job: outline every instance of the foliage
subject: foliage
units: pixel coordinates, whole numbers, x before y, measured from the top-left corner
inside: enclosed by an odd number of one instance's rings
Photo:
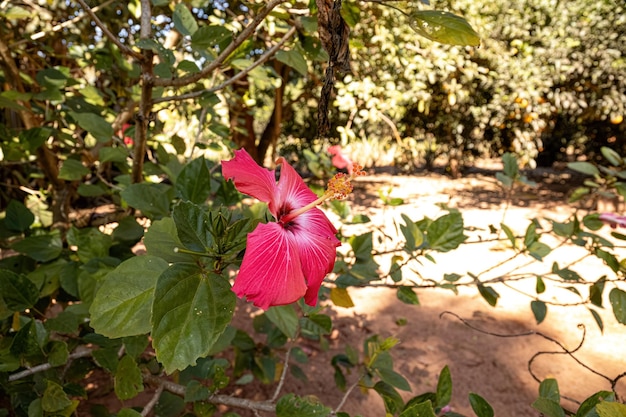
[[[352,215],[346,205],[334,205],[351,221],[372,229],[356,234],[341,234],[345,247],[320,293],[324,301],[314,308],[299,303],[249,315],[238,306],[230,284],[242,260],[247,234],[270,215],[264,207],[248,204],[220,174],[218,161],[234,144],[249,145],[251,107],[257,106],[261,115],[275,114],[283,103],[273,102],[283,84],[292,104],[310,101],[320,63],[328,59],[316,36],[315,5],[276,1],[252,3],[137,1],[126,4],[107,2],[93,8],[78,0],[78,4],[52,0],[44,7],[31,2],[0,3],[0,77],[6,90],[0,93],[0,138],[2,181],[0,232],[3,257],[0,261],[0,384],[7,398],[1,398],[0,413],[33,416],[71,415],[80,407],[89,407],[85,380],[91,371],[110,379],[117,399],[132,400],[148,385],[155,396],[141,411],[146,416],[155,406],[159,415],[213,415],[217,404],[285,415],[348,415],[318,399],[283,392],[287,371],[304,378],[307,356],[300,344],[327,345],[333,326],[330,308],[351,305],[350,288],[381,284],[395,289],[400,302],[417,306],[419,289],[434,286],[455,291],[462,286],[474,287],[491,306],[499,302],[498,285],[507,278],[485,279],[486,271],[451,271],[438,280],[406,273],[468,243],[462,213],[452,209],[438,218],[413,219],[404,214],[398,228],[401,240],[389,271],[381,271],[379,245],[391,236],[380,236],[365,216]],[[391,25],[392,15],[433,39],[450,44],[476,44],[478,38],[469,23],[451,12],[422,9],[405,12],[370,4],[361,9],[346,1],[339,14],[356,30],[352,51],[357,55],[372,51],[389,57],[373,66],[389,76],[399,63],[408,71],[395,80],[369,76],[365,60],[353,60],[360,82],[344,79],[337,98],[340,110],[367,108],[352,120],[367,129],[366,117],[386,108],[399,112],[390,116],[404,118],[411,106],[398,100],[389,104],[394,92],[407,91],[420,112],[450,117],[425,124],[433,135],[454,125],[453,107],[464,100],[454,75],[435,79],[428,94],[406,88],[425,72],[413,61],[409,66],[388,42],[394,36],[407,38],[401,25]],[[548,281],[569,285],[564,291],[575,291],[602,328],[596,308],[602,307],[606,291],[617,321],[625,324],[624,266],[613,252],[613,242],[595,233],[601,225],[596,215],[575,213],[565,222],[534,219],[520,236],[503,222],[499,228],[510,244],[511,258],[524,257],[540,263],[555,249],[540,240],[547,234],[579,247],[605,262],[608,269],[592,282],[580,276],[571,265],[552,265],[536,278],[538,293],[528,296],[538,322],[547,319],[549,301],[540,298]],[[411,383],[393,368],[393,349],[399,340],[373,335],[360,347],[348,346],[328,364],[337,386],[346,390],[344,400],[356,388],[379,395],[391,416],[456,415],[449,410],[453,380],[447,367],[440,373],[436,391],[415,395],[405,402],[399,392],[411,390]],[[234,388],[252,383],[275,384],[274,395],[263,402],[233,396]],[[476,88],[497,75],[470,56],[463,78]],[[580,406],[584,412],[610,413],[620,408],[607,393],[598,393]],[[558,413],[558,397],[550,382],[540,385],[539,411]],[[512,155],[507,155],[501,181],[510,190],[524,180]],[[438,49],[431,48],[424,61],[433,68],[456,74]],[[494,415],[487,401],[473,392],[469,401],[478,417]],[[310,170],[324,177],[331,165],[320,155],[309,155]],[[292,132],[310,128],[304,105],[290,127]],[[137,409],[99,410],[104,415],[135,416]],[[346,91],[361,94],[358,105],[346,107]],[[466,50],[452,45],[450,53],[465,61]],[[381,201],[389,206],[403,203],[382,192]],[[378,85],[386,85],[390,96],[379,100]],[[597,93],[592,104],[598,107],[606,95]],[[455,138],[474,128],[445,133]],[[416,136],[408,121],[402,131]],[[291,78],[284,75],[285,67],[295,70]],[[613,153],[605,153],[609,161],[619,161]],[[488,102],[499,109],[503,102]]]

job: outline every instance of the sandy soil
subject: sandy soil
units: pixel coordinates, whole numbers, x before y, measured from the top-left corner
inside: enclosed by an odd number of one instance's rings
[[[451,371],[453,383],[452,411],[470,416],[474,415],[469,404],[468,393],[475,392],[489,401],[497,416],[540,416],[530,405],[537,398],[538,384],[529,371],[529,361],[539,352],[560,352],[559,346],[537,334],[517,337],[499,337],[482,333],[469,327],[448,312],[454,313],[475,327],[491,333],[510,335],[538,332],[561,343],[568,349],[574,349],[582,340],[583,332],[578,324],[584,324],[586,331],[585,342],[575,356],[594,371],[588,370],[566,355],[542,354],[532,361],[532,372],[540,379],[551,377],[558,378],[564,408],[576,410],[580,401],[600,390],[610,390],[610,383],[597,372],[611,379],[626,371],[626,329],[617,323],[609,307],[600,312],[606,326],[602,334],[585,306],[567,307],[549,306],[547,319],[538,326],[530,308],[530,299],[517,291],[535,294],[535,278],[515,283],[512,289],[496,286],[501,296],[495,308],[487,304],[474,288],[463,288],[458,295],[443,289],[426,289],[419,291],[420,306],[409,306],[397,301],[395,291],[379,288],[349,290],[356,306],[349,309],[335,308],[334,330],[329,351],[313,351],[306,371],[311,381],[304,383],[291,377],[287,378],[285,389],[305,395],[315,395],[331,406],[338,405],[344,394],[334,386],[329,360],[348,344],[361,350],[363,340],[374,334],[397,337],[401,343],[392,350],[395,368],[411,382],[412,392],[402,393],[405,399],[435,389],[440,370],[447,364]],[[461,209],[471,241],[493,238],[487,227],[503,221],[521,236],[532,218],[567,219],[572,211],[564,202],[573,179],[566,173],[539,172],[534,174],[541,183],[536,189],[520,189],[514,194],[512,206],[506,208],[502,201],[503,193],[491,173],[484,171],[456,180],[437,174],[414,176],[377,175],[363,178],[355,193],[353,212],[367,214],[385,233],[394,234],[393,219],[400,221],[400,212],[416,220],[428,215],[432,219],[445,213],[440,204]],[[477,273],[492,267],[511,255],[500,241],[466,245],[449,253],[436,255],[436,264],[426,261],[416,269],[422,277],[440,280],[444,273]],[[354,391],[348,398],[343,409],[352,415],[385,416],[384,406],[378,394]],[[575,247],[564,247],[549,256],[544,262],[522,268],[529,275],[549,269],[553,261],[564,263],[576,259],[586,253]],[[600,261],[588,258],[574,267],[586,280],[594,281],[609,270]],[[567,290],[551,288],[541,296],[545,300],[577,302],[578,298]],[[495,278],[527,262],[528,257],[481,275],[482,279]],[[377,194],[380,189],[404,200],[404,204],[393,208],[381,204]],[[626,382],[622,379],[616,387],[621,399],[626,398]],[[346,235],[362,226],[347,226],[342,230]],[[558,242],[546,240],[553,247]],[[622,258],[626,253],[620,248]]]

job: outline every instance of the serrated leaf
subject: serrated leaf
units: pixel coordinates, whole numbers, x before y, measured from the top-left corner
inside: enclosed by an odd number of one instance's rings
[[[331,409],[323,405],[316,397],[312,396],[300,397],[290,393],[280,398],[276,406],[276,417],[292,417],[296,416],[301,417],[325,417],[331,414]]]
[[[197,204],[203,204],[207,199],[211,192],[210,186],[211,182],[210,174],[208,169],[206,160],[202,157],[193,160],[185,166],[176,179],[175,189],[176,197]]]
[[[452,394],[452,381],[450,371],[447,365],[441,370],[441,372],[439,376],[436,393],[436,407],[442,407],[446,405],[450,402]]]
[[[613,288],[609,294],[609,300],[611,304],[614,314],[618,322],[622,324],[626,324],[626,292],[618,288]]]
[[[144,243],[148,254],[154,256],[159,257],[170,263],[183,262],[194,262],[194,256],[180,252],[176,249],[184,246],[179,238],[174,220],[170,217],[164,217],[166,218],[153,222],[144,237]]]
[[[308,72],[308,65],[306,60],[303,55],[298,51],[293,49],[291,50],[279,50],[275,55],[275,59],[285,64],[294,69],[299,73],[304,76],[306,76]]]
[[[547,308],[546,304],[542,301],[537,300],[533,300],[532,302],[531,300],[531,309],[533,313],[536,320],[537,324],[539,324],[545,319],[547,312]]]
[[[419,299],[412,287],[406,286],[399,286],[396,295],[398,299],[402,302],[406,304],[413,305],[419,305]]]
[[[69,352],[67,343],[60,341],[51,341],[50,344],[48,354],[48,362],[52,367],[60,366],[66,364],[69,356]]]
[[[463,223],[463,219],[460,213],[456,212],[453,212],[440,217],[428,225],[426,232],[426,237],[430,248],[437,251],[443,252],[447,252],[458,247],[462,243],[466,240],[467,236],[463,234],[464,228]]]
[[[157,354],[157,358],[164,366],[168,373],[195,364],[198,358],[206,356],[232,319],[236,298],[227,279],[221,276],[201,270],[196,264],[172,264],[158,279],[154,297],[152,324],[153,345]]]
[[[183,3],[178,3],[174,10],[173,19],[174,27],[182,34],[186,36],[190,36],[194,34],[198,29],[198,25],[193,15],[189,10],[187,6]]]
[[[158,278],[168,267],[168,263],[162,259],[157,257],[147,255],[134,257],[125,261],[114,270],[106,275],[97,292],[90,308],[91,320],[91,326],[100,334],[113,338],[144,334],[151,331],[150,320],[154,291]]]
[[[58,178],[65,180],[72,181],[77,181],[82,179],[82,177],[90,173],[90,170],[83,165],[80,161],[73,159],[66,159],[63,163],[59,171]]]
[[[354,307],[354,303],[347,289],[343,288],[333,287],[330,292],[330,297],[333,304],[339,307],[350,308]]]
[[[470,393],[469,398],[470,404],[473,410],[477,417],[494,417],[494,411],[490,404],[482,397],[479,395],[474,393]]]
[[[419,10],[410,14],[409,19],[409,24],[412,29],[419,34],[430,40],[445,44],[465,46],[480,46],[480,37],[467,21],[462,17],[446,11],[432,10]]]
[[[174,220],[179,239],[186,248],[199,253],[206,253],[213,244],[213,238],[209,228],[209,217],[203,209],[193,203],[183,201],[174,207],[172,217]]]
[[[124,355],[120,361],[115,372],[114,389],[117,397],[121,400],[126,400],[134,398],[138,393],[143,391],[143,379],[139,368],[135,360],[130,355]]]
[[[132,207],[139,210],[145,215],[151,218],[160,218],[169,214],[170,206],[170,198],[168,195],[170,187],[162,184],[136,183],[129,186],[120,193],[123,199]]]
[[[297,333],[299,326],[299,319],[297,313],[292,305],[286,305],[284,306],[278,306],[272,307],[265,312],[265,314],[270,321],[279,328],[284,335],[292,339],[294,339]]]
[[[46,388],[43,394],[42,401],[41,405],[44,411],[51,413],[58,412],[72,405],[72,402],[61,386],[55,382],[48,380],[46,383]]]
[[[20,312],[33,306],[39,299],[39,289],[26,277],[4,269],[0,269],[0,298],[3,299],[5,306],[12,312]]]
[[[568,168],[581,173],[588,175],[595,176],[600,174],[598,168],[594,165],[588,162],[571,162],[567,164]]]

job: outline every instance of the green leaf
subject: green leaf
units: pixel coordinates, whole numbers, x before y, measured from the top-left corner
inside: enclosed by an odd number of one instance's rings
[[[223,26],[211,25],[207,26],[203,26],[193,33],[191,40],[191,46],[196,49],[203,50],[209,49],[218,46],[222,47],[224,43],[229,43],[232,38],[232,32]]]
[[[86,263],[95,258],[106,258],[109,254],[109,250],[113,243],[111,236],[103,233],[99,230],[95,228],[91,228],[79,229],[75,227],[72,227],[67,234],[67,240],[69,245],[78,247],[76,253],[81,262]]]
[[[187,7],[184,3],[178,3],[175,8],[173,16],[173,20],[174,26],[180,33],[186,36],[190,36],[194,34],[198,29],[198,25],[194,17]]]
[[[430,40],[445,44],[466,46],[480,46],[480,37],[467,21],[462,17],[449,12],[436,10],[419,10],[410,14],[409,19],[409,26],[416,32],[422,36]]]
[[[601,149],[602,154],[609,163],[614,166],[620,166],[622,163],[622,159],[618,153],[612,149],[605,146],[601,147]]]
[[[595,176],[600,174],[598,168],[594,165],[588,162],[571,162],[567,164],[568,168],[581,173],[588,175]]]
[[[20,312],[26,309],[33,307],[39,299],[39,289],[26,277],[4,269],[0,269],[0,298],[3,299],[6,307],[13,312]]]
[[[566,415],[563,409],[557,401],[551,400],[547,398],[539,398],[533,402],[532,407],[539,411],[546,417],[565,417]]]
[[[440,217],[428,225],[426,231],[426,235],[429,247],[434,250],[442,252],[447,252],[458,247],[459,245],[465,241],[467,237],[463,233],[463,219],[460,213],[456,212],[453,212]]]
[[[595,310],[591,308],[590,307],[589,311],[593,317],[593,318],[596,322],[601,333],[605,332],[604,331],[604,323],[602,320],[602,316],[601,318],[599,313]]]
[[[61,253],[63,249],[63,244],[58,232],[51,232],[50,234],[31,236],[24,239],[13,244],[11,248],[18,252],[22,253],[39,262],[47,262],[57,258]]]
[[[94,113],[83,113],[69,112],[72,117],[80,127],[90,133],[98,142],[105,143],[111,141],[114,134],[112,125],[99,115]]]
[[[322,335],[329,334],[332,329],[332,321],[330,317],[326,315],[322,314],[312,314],[307,317],[300,318],[300,323],[301,331],[303,335],[308,337],[317,338]]]
[[[100,334],[113,338],[144,334],[151,331],[150,320],[154,291],[158,278],[168,267],[168,263],[162,259],[147,255],[134,257],[125,261],[114,270],[106,275],[96,294],[90,309],[91,319],[91,326]]]
[[[626,292],[618,288],[613,288],[609,294],[609,300],[611,304],[614,314],[618,322],[622,324],[626,324]]]
[[[157,358],[169,373],[177,369],[183,369],[190,365],[194,365],[197,359],[206,356],[232,319],[236,298],[227,279],[221,276],[201,270],[196,264],[173,264],[159,276],[154,298],[152,321],[152,329],[153,345],[157,354]]]
[[[486,286],[481,283],[477,284],[480,295],[492,306],[496,306],[499,295],[492,287]]]
[[[291,305],[287,305],[283,306],[278,306],[272,307],[265,312],[265,314],[270,321],[280,329],[283,334],[291,339],[295,339],[299,326],[299,319],[293,306]]]
[[[129,186],[120,193],[123,199],[132,207],[139,210],[145,215],[153,219],[163,217],[168,215],[170,210],[170,198],[168,194],[170,187],[161,184],[137,183]]]
[[[540,383],[539,390],[539,397],[544,398],[554,401],[558,403],[560,400],[560,394],[558,386],[558,382],[554,378],[549,378],[544,380]]]
[[[334,305],[339,307],[350,308],[354,307],[354,303],[347,289],[345,288],[333,287],[330,291],[330,298]]]
[[[600,229],[604,226],[604,223],[600,220],[599,215],[598,213],[592,213],[594,214],[589,214],[584,216],[583,219],[583,224],[589,229],[593,231],[596,231]]]
[[[29,229],[35,219],[34,214],[21,202],[12,199],[7,206],[5,216],[5,224],[8,230],[19,232],[23,232]]]
[[[419,299],[412,287],[406,286],[399,286],[396,295],[399,300],[406,304],[413,305],[419,305]]]
[[[508,152],[502,155],[503,169],[504,174],[511,179],[515,180],[519,178],[519,172],[518,161],[516,155],[512,153]]]
[[[615,272],[619,271],[620,266],[619,262],[617,260],[614,255],[608,252],[601,249],[596,249],[594,253],[599,258],[605,261],[608,266]]]
[[[113,230],[112,237],[114,241],[119,242],[129,242],[133,244],[139,241],[143,237],[144,233],[144,227],[140,225],[134,217],[135,216],[129,216],[124,218],[118,222],[118,226]]]
[[[325,417],[331,414],[331,409],[323,405],[316,397],[312,396],[300,397],[290,393],[280,398],[276,406],[276,417]]]
[[[431,400],[425,401],[420,403],[414,402],[411,404],[407,404],[407,406],[398,417],[436,417]]]
[[[599,417],[595,410],[597,404],[601,402],[607,401],[611,402],[615,401],[615,393],[608,391],[599,391],[588,398],[582,402],[576,413],[575,417]]]
[[[494,411],[490,404],[482,397],[479,395],[474,393],[470,393],[469,398],[470,404],[473,410],[477,417],[494,417]]]
[[[536,231],[537,225],[535,222],[531,222],[527,228],[525,233],[524,240],[524,246],[528,248],[534,243],[538,241],[539,237]]]
[[[354,27],[358,23],[360,22],[360,12],[361,8],[359,7],[358,3],[345,1],[341,5],[340,15],[350,27]]]
[[[117,397],[121,400],[127,400],[135,397],[138,393],[143,391],[143,380],[141,372],[135,360],[130,355],[124,355],[120,361],[115,372],[114,389]]]
[[[589,293],[589,299],[592,304],[601,308],[603,303],[603,298],[602,296],[606,281],[606,276],[604,276],[599,279],[592,285],[590,286]]]
[[[191,380],[186,386],[184,400],[186,403],[206,400],[210,397],[211,393],[208,387],[196,380]]]
[[[90,170],[83,165],[80,161],[73,159],[66,159],[60,169],[58,177],[61,179],[71,181],[77,181],[82,179],[82,177],[90,173]]]
[[[154,222],[153,222],[144,237],[144,242],[148,254],[159,257],[170,263],[183,262],[194,262],[194,256],[180,252],[176,249],[184,247],[178,236],[174,221],[170,216]]]
[[[389,384],[383,381],[379,381],[374,385],[374,389],[382,398],[387,412],[393,415],[397,413],[402,410],[404,403],[399,393]]]
[[[393,369],[384,367],[380,367],[376,369],[376,370],[382,381],[398,389],[406,391],[411,391],[410,385],[406,379],[400,374],[394,371]]]
[[[551,252],[551,248],[546,244],[541,242],[534,242],[528,247],[529,253],[531,256],[540,261]]]
[[[52,341],[49,346],[48,357],[48,362],[51,366],[55,367],[60,366],[66,364],[69,356],[68,346],[67,343],[60,341]]]
[[[516,239],[515,235],[509,227],[503,223],[500,224],[500,225],[505,234],[511,243],[512,247],[515,249],[517,248]]]
[[[402,212],[401,216],[405,223],[404,225],[399,225],[406,242],[405,247],[407,251],[412,252],[419,248],[423,244],[424,236],[422,232],[418,227],[415,222],[410,219],[410,218],[403,213]]]
[[[275,55],[276,60],[281,62],[293,68],[301,74],[301,75],[306,76],[308,72],[308,65],[306,60],[303,55],[298,51],[293,49],[291,50],[279,50]]]
[[[123,408],[119,410],[119,412],[115,415],[118,417],[142,417],[142,414],[135,410],[127,408]]]
[[[546,288],[545,283],[541,276],[538,275],[536,278],[536,293],[539,294],[544,293]]]
[[[0,15],[6,19],[22,19],[31,18],[33,12],[29,11],[29,10],[19,6],[13,6],[9,5],[7,8],[0,11]]]
[[[547,312],[547,307],[546,305],[543,301],[535,300],[531,302],[531,309],[535,317],[537,324],[539,324],[545,319]]]
[[[129,156],[129,151],[123,147],[120,146],[116,147],[104,147],[99,150],[99,159],[100,163],[109,162],[118,162],[122,163],[126,161]]]
[[[71,406],[72,402],[61,386],[61,385],[47,379],[46,384],[46,388],[43,395],[42,402],[42,407],[44,411],[51,413],[59,412],[66,408]]]
[[[179,239],[186,248],[193,251],[206,254],[213,245],[213,238],[209,228],[209,218],[206,212],[198,206],[190,202],[183,201],[176,205],[173,210],[172,217],[175,223]]]
[[[442,407],[449,404],[452,394],[452,381],[450,371],[447,364],[441,371],[438,381],[436,393],[436,407]]]
[[[175,189],[176,197],[197,204],[203,204],[207,199],[211,192],[210,186],[211,182],[210,174],[208,169],[206,160],[202,157],[193,160],[185,166],[176,179]]]

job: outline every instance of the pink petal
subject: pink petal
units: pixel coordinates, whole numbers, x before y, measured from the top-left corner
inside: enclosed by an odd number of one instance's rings
[[[618,226],[622,227],[626,227],[626,216],[623,216],[612,213],[603,213],[599,215],[599,219],[606,222],[610,223],[612,227]]]
[[[333,270],[336,257],[336,247],[340,245],[340,241],[336,237],[336,230],[320,209],[314,208],[296,218],[288,230],[293,234],[298,249],[303,271],[308,286],[305,296],[305,302],[312,306],[316,306],[319,289],[326,275]]]
[[[223,175],[226,180],[232,179],[238,191],[251,196],[261,201],[268,203],[269,209],[272,214],[276,217],[277,209],[276,199],[277,191],[277,187],[273,170],[269,170],[259,166],[245,150],[236,150],[234,158],[228,161],[222,161],[222,171]]]
[[[329,154],[333,156],[331,162],[333,166],[340,169],[347,168],[351,171],[353,163],[346,155],[342,153],[340,145],[334,145],[328,148]]]
[[[285,162],[284,158],[279,158],[277,162],[281,165],[281,172],[279,181],[277,186],[278,190],[278,197],[277,206],[287,210],[288,211],[280,214],[286,214],[290,211],[303,207],[317,199],[317,195],[309,189],[294,168]]]
[[[276,223],[258,224],[256,229],[247,236],[247,247],[240,270],[232,289],[240,297],[245,297],[255,305],[265,310],[272,306],[290,304],[296,301],[304,295],[306,291],[305,278],[302,271],[298,250],[292,237],[283,227]]]

